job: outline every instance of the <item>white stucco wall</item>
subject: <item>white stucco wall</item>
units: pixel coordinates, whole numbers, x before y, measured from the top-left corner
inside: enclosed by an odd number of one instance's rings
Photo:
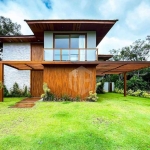
[[[30,60],[30,43],[4,43],[3,46],[3,60],[9,60],[7,61],[16,60],[23,60],[25,61]],[[30,71],[23,71],[15,69],[11,67],[5,65],[4,68],[4,83],[8,89],[12,88],[13,85],[16,81],[19,85],[22,89],[25,84],[29,89],[30,87]]]
[[[49,31],[45,31],[44,34],[44,48],[53,48],[53,32]]]
[[[88,31],[87,34],[87,48],[96,48],[96,31]]]

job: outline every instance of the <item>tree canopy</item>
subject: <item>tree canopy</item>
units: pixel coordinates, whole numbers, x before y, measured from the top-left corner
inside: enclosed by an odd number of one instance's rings
[[[113,56],[112,60],[117,61],[144,61],[148,60],[148,59],[150,55],[150,38],[148,37],[147,36],[146,40],[142,40],[140,39],[135,41],[132,45],[121,48],[123,49],[114,50],[116,49],[110,50],[111,55],[112,53],[113,55]]]
[[[5,35],[3,36],[12,35],[20,35],[21,33],[20,29],[21,31],[21,25],[16,23],[13,23],[10,18],[6,18],[2,16],[0,16],[0,36]]]

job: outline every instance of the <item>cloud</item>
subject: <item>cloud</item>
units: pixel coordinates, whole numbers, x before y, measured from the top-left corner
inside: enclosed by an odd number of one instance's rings
[[[125,21],[126,24],[129,28],[131,30],[135,33],[137,32],[138,34],[142,32],[143,34],[147,32],[148,31],[150,32],[150,18],[149,20],[150,16],[150,3],[146,3],[142,1],[139,5],[138,7],[137,7],[133,10],[127,13],[127,17]],[[147,29],[149,30],[145,30],[146,29]]]
[[[123,47],[131,45],[133,42],[129,40],[121,39],[113,37],[104,37],[104,38],[100,44],[98,45],[99,53],[100,54],[110,54],[110,50],[115,49],[121,49]]]

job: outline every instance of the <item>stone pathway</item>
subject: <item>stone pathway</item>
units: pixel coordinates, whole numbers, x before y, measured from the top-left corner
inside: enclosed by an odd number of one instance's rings
[[[36,98],[32,97],[33,98],[26,98],[21,101],[16,103],[15,105],[10,107],[11,108],[30,108],[34,106],[36,101],[40,100],[40,98]]]

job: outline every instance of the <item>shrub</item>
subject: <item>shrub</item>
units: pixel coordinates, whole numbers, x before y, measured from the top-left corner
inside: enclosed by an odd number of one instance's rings
[[[13,86],[10,90],[10,96],[15,97],[21,97],[22,95],[22,91],[19,87],[18,83],[15,82]]]
[[[144,81],[141,77],[135,76],[134,76],[129,80],[127,82],[127,88],[129,89],[133,89],[131,90],[137,91],[138,89],[143,90],[147,89],[147,85],[146,81]]]
[[[43,100],[44,101],[54,101],[55,96],[54,98],[54,94],[51,93],[49,88],[48,87],[47,83],[43,83],[43,88],[44,94],[41,95],[41,97]]]
[[[132,76],[134,77],[130,78],[130,80],[127,80],[127,90],[131,90],[129,89],[136,91],[139,89],[141,90],[145,90],[149,88],[148,87],[147,82],[142,79],[143,78],[136,76]],[[118,80],[117,82],[116,80],[115,87],[119,89],[123,89],[124,85],[123,81],[122,80]]]
[[[127,94],[131,96],[135,96],[140,97],[150,98],[150,94],[148,92],[140,90],[136,90],[136,91],[130,89],[130,90],[127,91]],[[123,93],[123,89],[121,89],[115,88],[114,92],[117,93]]]
[[[31,97],[30,91],[28,90],[27,86],[24,86],[23,89],[20,89],[18,83],[15,82],[13,86],[10,90],[10,92],[7,88],[5,84],[4,87],[4,97]]]
[[[93,91],[89,91],[89,97],[87,97],[87,100],[92,102],[96,102],[98,100],[97,93],[93,93]]]
[[[4,88],[4,97],[9,97],[10,95],[10,94],[6,86],[4,84],[3,90]]]

